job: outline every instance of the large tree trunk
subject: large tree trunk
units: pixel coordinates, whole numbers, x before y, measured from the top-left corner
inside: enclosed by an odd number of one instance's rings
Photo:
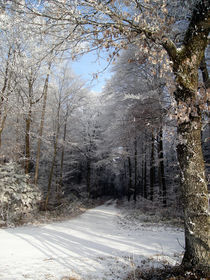
[[[181,173],[181,187],[183,199],[183,203],[185,226],[185,252],[182,264],[187,268],[201,270],[207,272],[209,271],[210,263],[209,259],[210,245],[209,239],[210,217],[208,211],[208,195],[207,184],[205,176],[205,169],[202,151],[201,140],[201,125],[202,127],[200,106],[197,102],[197,77],[195,69],[190,69],[186,66],[185,70],[188,77],[193,77],[193,82],[190,83],[191,88],[183,87],[183,83],[180,83],[175,93],[175,97],[177,101],[178,131],[179,143],[177,147],[178,160],[180,165]],[[182,64],[182,69],[184,68]]]
[[[210,244],[209,239],[210,217],[208,211],[208,197],[207,184],[205,176],[205,169],[202,151],[201,140],[201,128],[202,124],[201,119],[202,114],[197,92],[198,92],[198,68],[201,60],[192,61],[197,63],[190,66],[187,55],[179,66],[179,73],[176,78],[177,82],[177,89],[175,93],[175,97],[177,102],[178,130],[179,143],[177,147],[177,151],[181,172],[181,185],[183,200],[183,204],[185,224],[185,252],[182,264],[187,268],[201,270],[206,272],[209,271],[210,263]],[[198,51],[197,58],[202,57],[202,53]],[[196,58],[193,56],[192,60]]]
[[[196,2],[190,23],[186,32],[182,47],[178,51],[173,44],[166,42],[164,46],[173,62],[173,69],[176,80],[176,84],[177,88],[174,94],[177,102],[177,115],[179,143],[177,149],[178,158],[181,171],[181,186],[183,198],[183,204],[185,224],[185,252],[182,264],[189,269],[201,270],[206,272],[210,272],[210,248],[209,239],[210,217],[208,211],[208,197],[207,184],[205,176],[205,170],[201,144],[201,119],[203,102],[198,93],[198,70],[201,64],[207,44],[207,40],[210,29],[210,24],[209,1],[203,0]]]
[[[178,133],[181,138],[181,141],[177,147],[178,159],[181,167],[182,181],[181,185],[183,198],[185,225],[185,252],[183,260],[183,264],[187,267],[192,268],[197,268],[203,270],[209,269],[210,261],[209,263],[210,258],[209,251],[210,248],[209,239],[210,218],[208,212],[208,195],[205,177],[203,156],[201,146],[201,118],[197,118],[193,121],[188,123],[180,124],[178,128]]]

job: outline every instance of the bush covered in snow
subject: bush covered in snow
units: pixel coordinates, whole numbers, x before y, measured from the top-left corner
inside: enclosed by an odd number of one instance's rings
[[[25,175],[23,169],[18,165],[14,163],[8,163],[4,165],[0,165],[0,226],[14,224],[20,224],[24,222],[33,214],[38,210],[39,202],[41,201],[42,197],[40,189],[34,185],[28,183],[29,178]]]

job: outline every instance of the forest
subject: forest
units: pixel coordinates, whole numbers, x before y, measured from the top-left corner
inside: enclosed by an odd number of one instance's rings
[[[0,223],[0,239],[9,241],[5,231],[18,237],[21,233],[9,231],[41,223],[47,224],[39,233],[24,232],[21,238],[29,234],[42,243],[49,242],[46,236],[67,251],[57,262],[63,265],[62,269],[71,269],[71,275],[65,278],[62,274],[39,274],[36,267],[28,274],[12,265],[18,258],[10,259],[9,254],[0,267],[0,279],[5,280],[87,279],[110,280],[127,279],[206,279],[210,278],[209,261],[210,234],[209,197],[208,192],[210,168],[209,131],[209,92],[210,84],[208,71],[210,66],[209,39],[210,23],[209,0],[203,0],[11,0],[0,0]],[[126,253],[116,262],[120,268],[128,266],[117,275],[114,255],[105,249],[106,237],[111,233],[126,245],[127,234],[135,234],[136,249],[140,244],[149,248],[153,232],[159,227],[163,228],[169,222],[170,232],[163,231],[172,249],[164,249],[178,259],[166,263],[162,271],[156,263],[148,269],[147,264],[150,255],[139,251],[134,253],[135,247],[126,249],[134,258],[127,263]],[[75,73],[73,64],[84,56],[93,53],[99,59],[106,61],[104,68],[92,74],[95,81],[108,68],[111,74],[100,92],[95,92],[83,77]],[[93,263],[86,262],[90,253],[106,263],[104,270],[96,275],[86,274],[78,270],[86,263],[88,269]],[[67,236],[73,229],[84,232],[89,229],[87,240],[103,229],[104,239],[88,249],[82,240],[83,233]],[[82,251],[89,253],[79,256],[84,261],[72,267],[67,259],[73,258],[73,243],[85,245]],[[50,251],[45,255],[47,262],[54,258],[53,247],[32,245],[42,251]],[[58,235],[59,228],[51,229],[48,224],[57,221],[67,223]],[[124,232],[110,224],[116,216]],[[176,238],[183,241],[178,251],[174,249]],[[144,229],[149,238],[142,241],[140,237]],[[9,275],[5,270],[9,262],[13,274]],[[145,257],[139,270],[140,254]],[[2,240],[1,248],[8,249]],[[109,275],[103,271],[113,269]],[[165,254],[160,250],[155,256]],[[159,234],[156,238],[165,241]],[[28,266],[35,266],[33,261]],[[110,254],[109,259],[103,255]],[[48,270],[46,262],[43,267]],[[101,251],[98,255],[92,252]]]

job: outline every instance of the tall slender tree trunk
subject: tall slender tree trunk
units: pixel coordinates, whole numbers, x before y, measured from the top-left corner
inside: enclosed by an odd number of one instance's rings
[[[1,149],[2,141],[2,135],[7,117],[7,110],[8,106],[9,105],[5,104],[5,100],[8,96],[10,93],[9,91],[11,79],[11,72],[9,68],[10,68],[10,60],[12,53],[12,47],[9,47],[8,54],[4,76],[3,86],[1,91],[0,102],[0,147]],[[2,108],[5,107],[4,109]],[[6,97],[5,95],[6,93]]]
[[[7,116],[7,112],[6,115],[5,113],[1,121],[0,134],[0,149],[2,145],[2,134],[4,129]]]
[[[47,210],[49,201],[49,199],[51,192],[51,188],[53,176],[54,169],[56,160],[57,152],[57,147],[58,141],[57,136],[54,144],[54,150],[53,157],[51,165],[49,177],[48,182],[48,186],[47,193],[45,201],[45,210]]]
[[[41,145],[42,139],[41,139],[43,134],[44,124],[45,115],[47,99],[48,90],[49,74],[49,72],[46,77],[44,86],[43,91],[44,91],[43,98],[43,103],[42,107],[41,120],[40,124],[38,140],[37,147],[37,154],[36,161],[35,172],[34,181],[35,185],[37,185],[39,169],[40,154],[41,150]],[[48,69],[50,72],[51,65],[50,63]]]
[[[163,206],[166,207],[167,203],[167,198],[166,200],[167,192],[166,187],[165,172],[164,161],[163,144],[163,131],[162,126],[161,126],[159,134],[159,149],[158,153],[159,161],[159,170],[160,174],[159,174],[161,189],[162,198]]]
[[[18,163],[23,156],[24,152],[23,142],[21,141],[22,137],[20,130],[20,127],[21,113],[18,111],[16,115],[15,132],[16,137],[15,138],[16,142],[15,151],[15,158]],[[19,106],[20,104],[20,89],[17,93],[17,101],[16,101]],[[24,163],[25,162],[21,161],[22,168],[24,168]]]
[[[91,185],[91,162],[90,158],[87,158],[87,172],[86,177],[87,189],[88,197],[90,197]]]
[[[144,160],[143,153],[142,151],[142,155],[141,170],[141,196],[145,197],[144,196]]]
[[[45,203],[44,207],[46,211],[48,206],[49,200],[49,199],[51,192],[51,188],[53,176],[54,168],[56,160],[58,144],[58,141],[60,129],[60,114],[61,100],[59,100],[59,102],[57,112],[57,117],[56,124],[57,126],[55,134],[54,148],[53,157],[51,165],[49,177],[48,182],[47,194],[46,196]],[[59,98],[61,98],[60,96]]]
[[[67,124],[68,113],[67,112],[65,119],[64,127],[63,138],[62,148],[61,155],[60,171],[60,186],[62,186],[63,182],[63,172],[64,160],[65,144],[66,140]]]
[[[127,191],[127,168],[126,164],[127,166],[126,161],[124,161],[124,168],[123,166],[124,172],[124,177],[123,175],[124,179],[123,177],[124,181],[123,188],[124,186],[123,191],[123,195],[126,195]]]
[[[148,198],[147,185],[147,160],[146,155],[146,151],[145,149],[144,162],[144,187],[143,185],[144,193],[144,198],[147,199]]]
[[[26,125],[25,138],[25,174],[29,174],[30,170],[30,164],[31,160],[30,155],[30,130],[31,126],[32,112],[32,104],[30,101],[28,113],[27,117],[25,121]]]
[[[128,157],[128,166],[129,180],[127,195],[128,201],[130,201],[132,190],[132,174],[131,159],[129,155]]]
[[[154,196],[154,190],[155,174],[154,159],[154,134],[152,131],[152,135],[151,150],[150,165],[150,198],[153,202]]]
[[[67,127],[68,113],[69,109],[67,105],[67,107],[64,121],[64,124],[63,139],[61,155],[60,168],[60,176],[58,186],[58,203],[61,197],[63,182],[63,175],[64,159],[65,146],[66,140]]]
[[[135,202],[136,201],[137,193],[137,164],[138,166],[137,157],[137,140],[135,136],[134,145],[134,194],[133,198]]]

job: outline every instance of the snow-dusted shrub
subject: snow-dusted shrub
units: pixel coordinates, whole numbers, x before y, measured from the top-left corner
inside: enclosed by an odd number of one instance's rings
[[[1,221],[0,225],[4,225],[15,224],[21,223],[25,221],[33,214],[38,210],[39,204],[42,198],[42,195],[40,189],[34,185],[28,183],[29,179],[24,173],[23,169],[15,163],[8,163],[4,165],[0,165],[0,221]]]

